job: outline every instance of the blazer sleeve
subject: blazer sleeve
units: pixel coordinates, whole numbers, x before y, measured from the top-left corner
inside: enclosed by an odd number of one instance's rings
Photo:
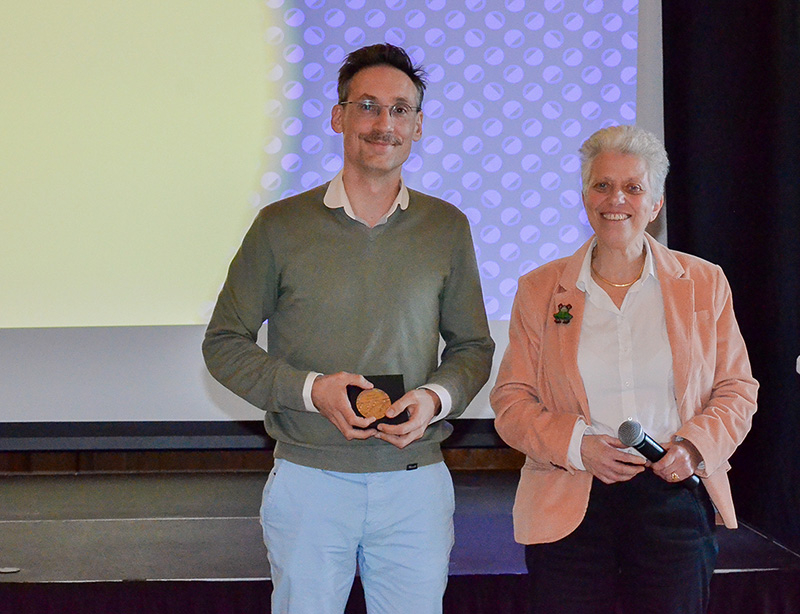
[[[713,265],[713,280],[708,280],[713,290],[709,308],[705,313],[697,313],[697,327],[694,333],[702,345],[701,351],[690,358],[698,363],[692,370],[700,380],[700,395],[698,407],[690,408],[695,414],[681,426],[675,436],[687,439],[696,446],[702,456],[705,467],[697,473],[702,477],[708,477],[720,469],[727,470],[728,460],[749,431],[756,408],[758,383],[752,376],[747,351],[734,314],[730,287],[720,267]]]
[[[509,325],[509,342],[500,365],[496,383],[490,395],[491,405],[496,415],[495,426],[498,433],[509,446],[526,454],[528,467],[542,470],[562,469],[572,473],[576,472],[568,461],[568,449],[574,426],[579,418],[577,400],[567,398],[563,391],[555,394],[562,398],[556,399],[548,383],[548,372],[559,372],[561,363],[555,332],[548,330],[552,294],[545,285],[537,282],[529,275],[522,278],[512,309]]]

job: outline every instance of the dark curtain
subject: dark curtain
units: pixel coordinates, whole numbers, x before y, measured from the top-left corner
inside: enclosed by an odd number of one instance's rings
[[[732,459],[731,483],[739,517],[800,552],[800,378],[795,367],[800,348],[800,91],[800,2],[796,0],[771,0],[764,2],[698,2],[691,0],[665,0],[662,4],[664,61],[665,139],[672,166],[667,182],[667,226],[669,247],[692,253],[721,265],[732,286],[735,311],[748,346],[754,374],[760,383],[759,406],[751,432]]]

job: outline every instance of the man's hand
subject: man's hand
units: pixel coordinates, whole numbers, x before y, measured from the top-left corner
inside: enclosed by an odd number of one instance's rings
[[[399,448],[404,448],[412,442],[421,438],[433,417],[441,410],[441,401],[435,393],[426,389],[416,389],[408,392],[395,402],[387,411],[386,415],[390,418],[395,417],[404,410],[408,410],[410,418],[407,422],[397,425],[382,424],[378,425],[378,433],[374,436]]]
[[[584,435],[581,444],[581,455],[585,469],[606,484],[610,484],[629,480],[644,470],[647,461],[643,457],[622,451],[627,447],[616,438],[606,435]]]
[[[366,389],[370,389],[374,386],[361,375],[344,372],[340,372],[335,374],[319,376],[314,381],[311,392],[311,398],[314,405],[322,415],[326,417],[348,440],[359,439],[366,439],[377,435],[374,429],[362,430],[372,424],[376,418],[363,418],[356,415],[351,406],[347,394],[347,385],[354,385]]]

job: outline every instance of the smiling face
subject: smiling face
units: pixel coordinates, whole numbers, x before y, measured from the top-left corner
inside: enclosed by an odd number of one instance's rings
[[[343,135],[344,172],[379,176],[395,174],[399,176],[402,164],[408,159],[412,143],[420,139],[422,134],[422,112],[413,112],[409,118],[397,118],[390,116],[388,107],[401,102],[415,108],[418,104],[418,92],[411,79],[403,71],[387,65],[377,65],[358,71],[349,84],[348,102],[369,100],[385,106],[377,116],[367,115],[361,112],[356,104],[336,105],[332,109],[331,124],[334,131]]]
[[[600,244],[615,249],[641,249],[646,225],[656,218],[663,204],[663,198],[654,202],[645,161],[636,156],[611,151],[607,151],[598,155],[592,164],[586,192],[583,199],[588,218]]]

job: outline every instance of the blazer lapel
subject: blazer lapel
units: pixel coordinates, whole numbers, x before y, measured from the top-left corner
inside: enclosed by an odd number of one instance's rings
[[[585,306],[585,294],[577,288],[576,283],[586,252],[592,241],[591,239],[572,256],[561,277],[559,290],[553,294],[552,316],[560,310],[559,305],[570,306],[569,313],[573,316],[569,323],[553,324],[557,330],[560,352],[560,357],[564,375],[569,382],[574,396],[578,401],[579,407],[586,422],[591,423],[589,415],[588,400],[578,366],[578,348]]]
[[[693,345],[695,300],[694,281],[684,277],[684,270],[680,263],[669,252],[666,248],[657,243],[654,239],[650,239],[656,261],[662,293],[668,339],[670,343],[673,364],[674,384],[678,406],[682,422],[689,418],[685,414],[685,398],[691,367],[691,349]]]

